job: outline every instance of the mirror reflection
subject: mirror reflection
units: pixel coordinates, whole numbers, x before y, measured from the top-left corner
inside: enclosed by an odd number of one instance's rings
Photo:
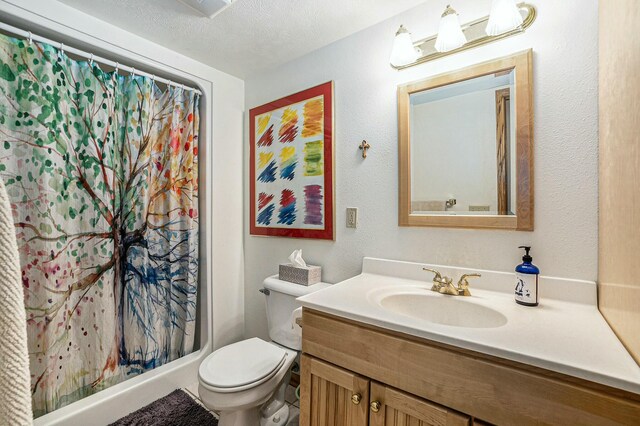
[[[510,69],[410,94],[410,140],[411,200],[410,207],[412,215],[514,215],[516,211],[516,177],[515,90],[515,69]]]

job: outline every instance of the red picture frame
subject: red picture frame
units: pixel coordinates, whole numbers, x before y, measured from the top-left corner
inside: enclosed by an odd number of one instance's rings
[[[251,109],[249,114],[250,128],[250,160],[249,164],[250,184],[250,235],[335,240],[334,188],[333,109],[333,82],[330,81]],[[257,151],[265,147],[264,132],[257,138],[256,129],[262,126],[257,125],[257,118],[265,118],[269,124],[272,116],[268,113],[278,114],[281,109],[298,108],[302,111],[301,103],[315,100],[323,98],[322,124],[321,139],[323,143],[322,150],[323,156],[321,182],[317,176],[315,182],[320,183],[322,195],[322,224],[318,223],[317,215],[313,216],[315,220],[309,225],[306,218],[302,224],[303,210],[311,205],[305,196],[306,192],[297,191],[295,200],[301,208],[297,211],[296,223],[282,223],[284,190],[278,194],[274,191],[266,196],[265,192],[256,195],[256,185],[264,185],[257,180]],[[277,181],[282,185],[292,184],[300,186],[306,175],[301,172],[306,163],[299,162],[297,175],[289,180]],[[301,136],[306,128],[306,108],[305,115],[298,121],[296,141],[300,140],[299,144],[305,143]],[[289,140],[282,131],[279,138],[275,137],[268,149],[285,146]],[[259,208],[269,208],[273,212],[279,210],[280,220],[275,216],[268,224],[264,217],[264,211]],[[278,157],[271,152],[260,154],[269,156],[278,167]],[[284,125],[282,118],[269,128]],[[271,200],[271,204],[261,203],[266,199]],[[285,141],[283,145],[271,145],[281,143],[284,137]],[[259,206],[258,195],[262,196]],[[257,213],[261,221],[257,221]],[[300,126],[305,126],[301,132]],[[305,162],[307,157],[305,148]],[[259,178],[264,177],[261,172]]]

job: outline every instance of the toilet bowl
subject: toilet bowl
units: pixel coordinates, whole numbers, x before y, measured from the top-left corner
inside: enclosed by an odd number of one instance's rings
[[[270,401],[278,387],[286,384],[284,380],[296,358],[297,352],[257,338],[253,338],[224,347],[204,360],[199,369],[199,395],[204,404],[220,413],[219,426],[234,425],[265,425],[270,423],[260,420],[263,416],[260,412],[261,406]],[[285,424],[281,416],[280,421],[271,424]],[[283,400],[281,406],[271,411],[276,411],[285,405]]]
[[[272,340],[268,342],[258,338],[251,338],[225,346],[215,351],[204,359],[199,368],[199,386],[198,390],[201,401],[209,408],[220,413],[219,426],[266,426],[287,425],[289,418],[289,409],[284,400],[284,391],[290,379],[290,370],[301,347],[301,329],[294,321],[294,312],[300,305],[296,302],[296,298],[327,287],[327,283],[319,283],[308,287],[292,283],[281,281],[274,277],[265,279],[262,291],[266,298],[269,335]]]

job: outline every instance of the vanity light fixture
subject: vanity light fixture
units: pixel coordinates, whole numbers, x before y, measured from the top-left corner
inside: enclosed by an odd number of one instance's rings
[[[439,52],[448,52],[464,45],[467,41],[460,25],[457,12],[448,4],[441,17],[438,34],[435,44],[435,49]]]
[[[488,22],[485,30],[487,35],[492,36],[496,36],[515,29],[522,25],[523,19],[515,0],[493,0]]]
[[[390,59],[390,63],[395,66],[401,66],[412,63],[418,59],[420,55],[419,49],[415,48],[409,31],[401,24],[394,39],[392,51]]]
[[[399,70],[433,60],[468,49],[476,47],[514,35],[522,33],[533,24],[536,18],[536,8],[526,2],[515,4],[515,0],[493,0],[491,11],[491,15],[460,25],[457,14],[449,5],[445,10],[440,21],[438,34],[413,42],[411,40],[411,36],[404,26],[400,26],[394,41],[390,62],[392,67]]]

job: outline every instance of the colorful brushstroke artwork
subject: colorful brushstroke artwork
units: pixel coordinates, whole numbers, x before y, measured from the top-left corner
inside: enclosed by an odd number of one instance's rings
[[[250,228],[252,235],[295,237],[334,240],[333,180],[333,82],[323,84],[252,109],[250,113],[250,189],[251,193]]]

